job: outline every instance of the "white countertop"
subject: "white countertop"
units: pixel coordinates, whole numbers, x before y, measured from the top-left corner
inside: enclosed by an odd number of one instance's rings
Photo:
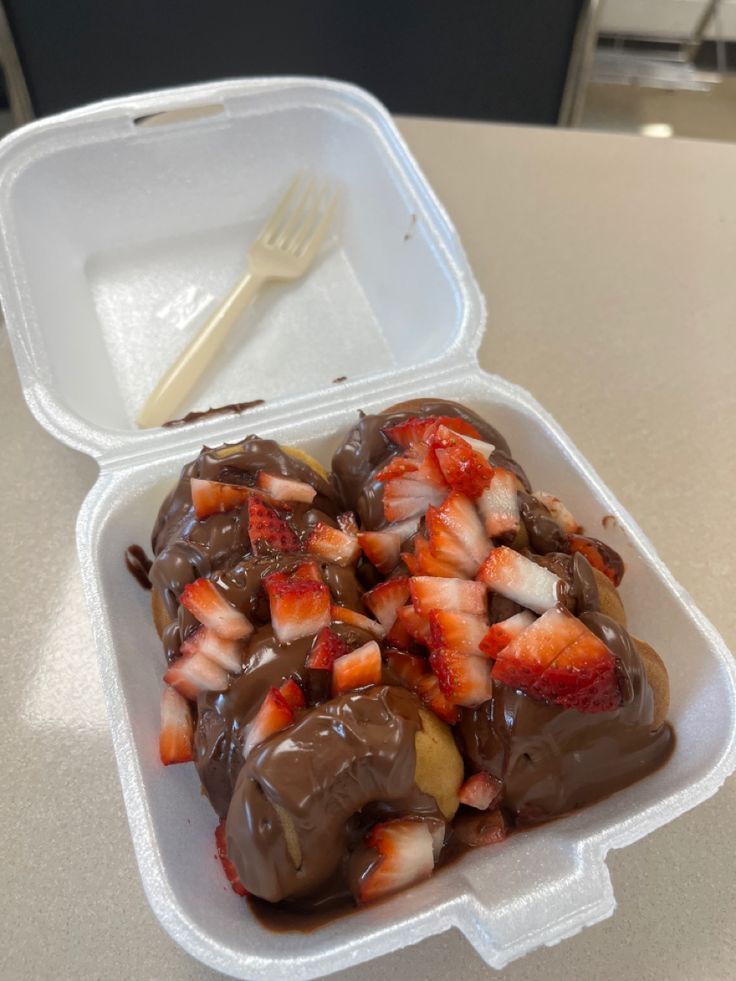
[[[489,324],[481,355],[482,365],[529,389],[553,414],[655,543],[665,561],[735,650],[736,646],[735,560],[730,527],[736,464],[736,145],[647,140],[639,137],[404,119],[400,126],[460,233],[489,306]],[[81,590],[74,539],[76,514],[97,473],[95,463],[55,442],[35,423],[22,401],[5,332],[0,335],[0,416],[4,424],[4,476],[0,517],[4,711],[0,719],[0,832],[0,978],[206,979],[217,976],[180,951],[159,926],[142,892],[132,851]],[[536,952],[500,973],[504,981],[732,979],[736,973],[736,780],[731,779],[715,798],[633,846],[608,856],[618,907],[613,917],[557,947]],[[464,981],[494,977],[461,935],[453,931],[340,975],[353,981],[462,977]]]

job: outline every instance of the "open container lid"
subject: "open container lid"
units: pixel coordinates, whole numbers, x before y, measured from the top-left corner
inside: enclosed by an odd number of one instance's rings
[[[211,83],[104,102],[31,124],[6,138],[0,146],[0,287],[5,317],[26,401],[39,422],[58,439],[104,462],[141,457],[199,435],[203,441],[223,428],[223,416],[210,417],[181,429],[138,430],[134,418],[161,375],[246,268],[247,248],[296,172],[305,171],[339,182],[345,191],[334,234],[304,279],[267,288],[232,331],[226,345],[180,413],[264,398],[265,406],[247,411],[240,428],[257,429],[260,416],[276,417],[340,402],[347,395],[410,375],[425,377],[474,360],[486,320],[484,301],[452,224],[422,175],[386,110],[363,90],[331,80],[273,78]]]

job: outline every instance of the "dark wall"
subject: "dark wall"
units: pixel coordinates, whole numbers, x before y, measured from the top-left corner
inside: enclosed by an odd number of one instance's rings
[[[6,9],[37,115],[45,115],[101,98],[165,86],[226,77],[283,73],[325,75],[355,82],[374,92],[394,112],[543,123],[556,122],[574,30],[582,0],[296,0],[5,0]]]

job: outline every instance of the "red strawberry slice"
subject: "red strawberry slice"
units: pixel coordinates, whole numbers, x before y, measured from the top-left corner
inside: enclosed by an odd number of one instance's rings
[[[428,645],[430,640],[430,629],[428,617],[417,612],[413,606],[400,607],[397,611],[397,622],[406,630],[410,637],[419,643]]]
[[[613,549],[603,542],[596,539],[571,533],[568,537],[568,545],[571,553],[578,552],[584,556],[593,568],[602,572],[610,579],[614,586],[618,587],[623,577],[624,571],[624,565],[621,556]]]
[[[250,725],[244,747],[244,757],[248,755],[252,749],[273,734],[280,731],[293,723],[294,719],[294,711],[278,688],[272,687],[267,694],[256,715]]]
[[[478,579],[494,591],[535,612],[542,613],[557,604],[562,582],[549,570],[536,564],[519,553],[505,546],[500,546],[492,551],[478,573]]]
[[[446,496],[448,489],[442,474],[432,453],[425,449],[424,456],[420,462],[403,458],[396,458],[375,478],[385,483],[383,499],[384,515],[389,522],[400,522],[423,515],[429,505],[440,505]]]
[[[159,750],[161,762],[165,765],[188,762],[193,759],[193,722],[190,707],[186,698],[167,685],[162,692],[160,704],[160,723]]]
[[[582,633],[560,653],[535,684],[531,693],[535,697],[583,712],[591,713],[613,711],[622,705],[622,697],[617,678],[615,657],[605,644],[584,626]]]
[[[377,640],[383,640],[385,635],[385,631],[381,624],[370,618],[347,608],[332,604],[331,609],[331,616],[332,620],[346,623],[350,625],[369,632],[373,634]]]
[[[257,496],[253,494],[248,502],[249,536],[252,550],[257,556],[271,551],[285,553],[299,551],[301,547],[298,537],[282,517],[278,515],[276,511]]]
[[[360,647],[336,660],[333,665],[332,684],[332,695],[336,696],[350,690],[380,684],[381,680],[382,665],[380,648],[375,641],[370,641]]]
[[[307,483],[260,471],[256,477],[256,486],[274,500],[279,501],[290,501],[311,504],[316,495],[316,489]]]
[[[458,720],[459,716],[457,706],[443,693],[438,679],[436,675],[430,672],[417,682],[417,692],[423,703],[440,718],[450,725],[454,725]]]
[[[312,561],[307,561],[295,567],[286,578],[312,580],[316,582],[323,582],[322,577],[319,569],[316,563]]]
[[[449,648],[459,653],[467,655],[481,655],[480,644],[488,631],[488,623],[484,617],[448,610],[435,609],[429,613],[430,633],[430,647],[434,650]]]
[[[355,513],[351,511],[347,511],[337,515],[337,523],[341,531],[354,538],[359,535],[359,529]]]
[[[395,577],[380,584],[370,591],[364,594],[363,599],[364,603],[382,625],[387,632],[396,620],[396,610],[409,601],[410,591],[408,577]]]
[[[404,625],[398,616],[398,609],[397,612],[397,617],[394,623],[386,635],[385,639],[387,644],[405,651],[409,650],[413,645],[413,638]],[[409,607],[413,613],[413,608]]]
[[[433,837],[426,822],[410,818],[400,818],[375,825],[366,837],[366,845],[375,851],[377,856],[359,880],[357,899],[358,903],[366,903],[402,889],[429,877],[434,869],[434,856]]]
[[[186,585],[180,597],[180,603],[204,625],[222,637],[229,640],[239,640],[248,637],[253,631],[253,626],[244,614],[230,605],[209,579],[201,578],[194,582]]]
[[[438,559],[432,552],[429,543],[424,536],[417,534],[414,539],[414,555],[402,553],[402,559],[412,574],[418,576],[435,576],[453,578],[457,575],[454,564]]]
[[[323,522],[317,522],[306,540],[305,547],[307,551],[344,567],[350,566],[359,560],[360,548],[357,537],[349,535],[339,529],[330,526]]]
[[[226,826],[224,818],[218,825],[215,831],[215,838],[218,857],[221,863],[226,876],[234,892],[240,896],[244,897],[248,895],[247,891],[240,881],[234,865],[227,855],[226,832]]]
[[[491,658],[496,658],[501,650],[534,622],[535,618],[534,614],[528,611],[523,611],[491,626],[479,645],[482,653]]]
[[[395,568],[399,561],[401,540],[399,535],[391,532],[374,532],[360,532],[357,536],[360,547],[366,557],[378,571],[384,574],[389,574]]]
[[[489,486],[483,490],[478,499],[477,504],[487,535],[496,538],[502,537],[512,541],[520,527],[520,515],[517,492],[517,480],[515,474],[497,467]]]
[[[185,654],[172,663],[164,675],[164,681],[185,698],[195,701],[200,692],[211,691],[217,692],[224,691],[228,687],[230,678],[227,671],[200,652]]]
[[[297,639],[314,634],[330,623],[330,594],[326,584],[311,579],[293,578],[285,581],[280,574],[276,573],[265,577],[264,584],[269,599],[272,625],[277,639],[282,643],[289,643]]]
[[[491,698],[492,692],[491,672],[489,663],[485,658],[471,655],[465,655],[450,649],[433,650],[430,655],[430,664],[439,682],[440,689],[454,704],[471,707],[479,705]]]
[[[224,483],[196,478],[190,478],[191,493],[195,514],[198,520],[202,520],[214,514],[229,511],[246,504],[253,494],[253,490],[249,487]]]
[[[279,691],[282,696],[293,712],[306,707],[306,699],[303,691],[299,684],[292,678],[290,678],[280,686]]]
[[[453,834],[464,844],[470,847],[480,847],[498,843],[504,840],[506,836],[506,828],[504,819],[501,811],[497,809],[486,813],[478,814],[467,813],[459,815],[453,823]]]
[[[434,450],[438,464],[445,480],[450,486],[471,498],[477,498],[491,482],[494,471],[482,454],[473,449],[467,441],[444,426],[440,426],[430,440],[430,444]]]
[[[349,648],[345,640],[328,627],[323,627],[316,636],[311,650],[305,662],[306,668],[331,670],[335,660],[349,652]]]
[[[408,580],[413,605],[417,612],[427,617],[432,609],[450,610],[484,616],[486,612],[486,590],[483,583],[461,579],[424,576],[417,576]]]
[[[496,803],[501,794],[503,787],[502,781],[484,772],[475,774],[467,779],[460,788],[458,795],[461,803],[483,811],[487,810]]]
[[[224,639],[208,627],[201,626],[181,644],[180,651],[181,655],[193,654],[199,652],[232,674],[240,674],[242,670],[242,644],[237,641]]]
[[[574,534],[581,531],[581,527],[572,514],[559,498],[553,495],[543,491],[537,491],[532,496],[545,507],[563,532],[566,534]]]
[[[444,426],[456,433],[480,439],[480,434],[471,424],[460,418],[443,416],[422,418],[412,417],[383,431],[390,441],[404,449],[411,449],[417,445],[426,445],[431,434],[436,431],[439,426]]]
[[[397,650],[388,650],[385,654],[386,663],[390,669],[401,681],[407,687],[412,690],[416,690],[419,683],[428,673],[427,663],[424,658]]]
[[[457,491],[452,491],[440,507],[429,507],[425,516],[431,551],[439,559],[455,567],[457,575],[467,578],[474,577],[492,547],[484,530],[477,512],[470,499]]]
[[[560,608],[547,611],[498,652],[492,673],[493,679],[530,694],[546,670],[564,650],[580,636],[585,628],[581,622]]]
[[[419,469],[420,461],[403,455],[399,455],[391,458],[388,462],[375,476],[375,480],[382,483],[387,483],[393,480],[405,477],[408,474],[414,473]]]

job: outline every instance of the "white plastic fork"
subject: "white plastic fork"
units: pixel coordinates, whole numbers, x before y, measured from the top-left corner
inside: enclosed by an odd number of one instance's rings
[[[218,352],[235,322],[263,285],[269,281],[298,279],[307,272],[316,256],[332,221],[339,198],[339,190],[324,182],[320,187],[314,178],[305,182],[298,176],[292,183],[248,251],[248,270],[160,380],[137,416],[137,424],[143,428],[155,427],[172,418]]]

